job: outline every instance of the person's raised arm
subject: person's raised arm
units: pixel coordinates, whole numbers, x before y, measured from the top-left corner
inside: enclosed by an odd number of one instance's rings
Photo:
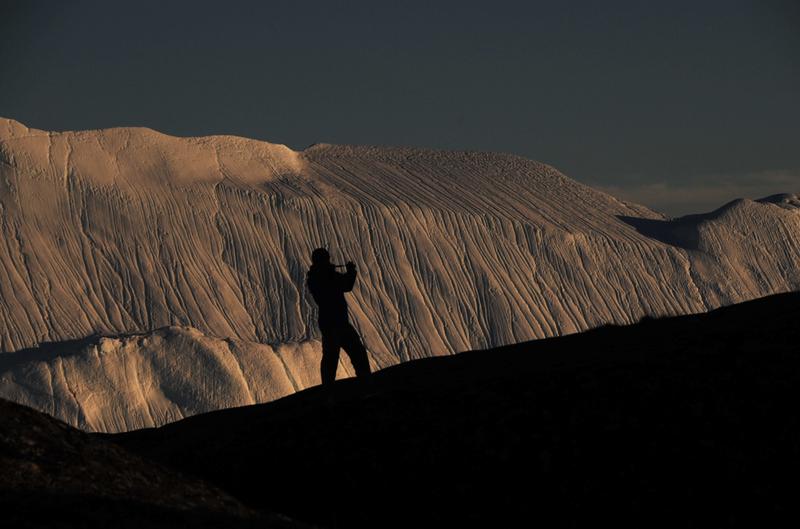
[[[346,264],[347,272],[343,274],[337,274],[339,281],[339,285],[343,292],[350,292],[354,285],[357,273],[355,264],[351,261]]]

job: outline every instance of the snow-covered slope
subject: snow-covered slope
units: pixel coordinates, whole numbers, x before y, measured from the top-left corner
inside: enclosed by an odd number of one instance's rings
[[[85,430],[115,432],[139,427],[159,425],[193,415],[219,409],[268,402],[318,383],[312,373],[316,374],[315,358],[320,354],[318,342],[272,346],[237,340],[208,337],[192,327],[166,327],[152,332],[111,337],[92,337],[72,343],[61,342],[0,357],[0,395],[11,400],[24,403]],[[353,375],[349,365],[340,365],[341,373],[346,376]]]
[[[7,355],[39,344],[102,335],[149,332],[167,326],[194,327],[211,341],[230,339],[243,343],[294,344],[316,340],[315,310],[303,285],[311,249],[328,244],[336,261],[351,259],[359,266],[359,280],[350,298],[351,316],[363,334],[375,368],[405,360],[574,332],[610,322],[627,324],[643,316],[695,312],[772,293],[800,289],[800,213],[796,195],[761,202],[739,201],[711,214],[670,221],[644,207],[626,203],[567,178],[548,165],[505,154],[319,145],[298,153],[283,146],[235,137],[176,138],[141,128],[57,133],[34,130],[11,120],[0,120],[0,347]],[[117,402],[86,405],[87,427],[114,430],[162,423],[194,411],[186,396],[227,406],[245,402],[245,390],[218,402],[203,392],[205,381],[171,397],[120,387]],[[57,360],[38,354],[40,378],[3,375],[2,393],[22,402],[35,402],[76,425],[82,416],[63,402],[79,386],[90,396],[93,380],[78,369],[62,394],[46,381],[60,379]],[[274,345],[269,349],[302,386],[316,382],[317,354],[284,354]],[[249,394],[269,398],[287,389],[280,373],[258,378]],[[155,403],[151,416],[124,408],[134,392]],[[137,356],[142,363],[149,352],[120,338],[119,357]],[[120,363],[103,367],[106,376],[133,385]],[[190,364],[192,353],[176,354]],[[251,368],[248,360],[239,362],[244,372]]]

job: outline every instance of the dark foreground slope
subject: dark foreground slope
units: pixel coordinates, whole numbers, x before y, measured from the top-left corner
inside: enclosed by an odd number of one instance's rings
[[[245,528],[266,527],[280,528],[299,527],[288,520],[254,511],[218,489],[199,480],[183,476],[175,471],[133,455],[115,444],[89,435],[32,409],[0,399],[0,527],[13,528],[39,527],[122,528],[219,527]]]
[[[354,380],[340,381],[332,389],[314,388],[274,403],[210,413],[159,428],[113,436],[122,446],[211,481],[252,507],[283,512],[302,520],[343,527],[438,526],[477,523],[487,526],[536,525],[582,526],[602,521],[631,526],[744,526],[794,515],[800,460],[800,324],[800,293],[770,297],[700,315],[645,321],[629,327],[607,327],[577,335],[406,363],[376,374],[369,384]]]

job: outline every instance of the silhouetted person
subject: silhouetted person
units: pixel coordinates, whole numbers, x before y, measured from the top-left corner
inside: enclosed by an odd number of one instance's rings
[[[367,353],[356,330],[349,322],[347,303],[343,294],[352,290],[356,277],[356,266],[352,261],[345,264],[347,272],[343,274],[336,272],[336,266],[330,263],[329,251],[319,247],[312,252],[312,264],[307,274],[307,285],[319,309],[318,323],[322,336],[321,380],[324,385],[335,381],[340,351],[343,347],[349,357],[357,376],[366,376],[371,373]]]

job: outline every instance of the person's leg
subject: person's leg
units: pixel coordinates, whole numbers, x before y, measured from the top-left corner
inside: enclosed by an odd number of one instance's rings
[[[355,328],[349,324],[343,329],[341,345],[345,350],[353,366],[357,376],[367,376],[371,374],[368,356],[367,352]]]
[[[340,341],[337,333],[329,332],[322,335],[322,346],[321,375],[321,384],[329,384],[335,381],[339,359],[340,347]]]

